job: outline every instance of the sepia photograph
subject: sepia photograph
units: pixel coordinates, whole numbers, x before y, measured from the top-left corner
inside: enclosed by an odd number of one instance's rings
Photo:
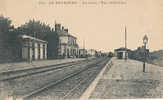
[[[0,100],[99,100],[122,99],[163,99],[163,0],[0,0]]]

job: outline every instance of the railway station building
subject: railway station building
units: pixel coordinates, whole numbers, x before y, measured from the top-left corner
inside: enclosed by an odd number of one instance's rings
[[[22,35],[20,36],[22,40],[22,51],[21,49],[22,53],[22,59],[25,60],[42,60],[47,59],[47,42],[43,40],[41,40],[37,38],[30,36],[26,35]]]
[[[62,25],[62,29],[61,26],[61,24],[55,24],[55,31],[58,36],[58,41],[59,39],[58,44],[58,57],[67,58],[75,58],[79,56],[79,47],[77,43],[77,38],[69,33],[68,29],[65,29]]]

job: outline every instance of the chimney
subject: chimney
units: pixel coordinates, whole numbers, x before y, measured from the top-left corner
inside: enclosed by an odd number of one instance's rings
[[[64,31],[64,26],[62,26],[62,30]]]
[[[55,24],[55,31],[58,32],[61,30],[61,24]]]

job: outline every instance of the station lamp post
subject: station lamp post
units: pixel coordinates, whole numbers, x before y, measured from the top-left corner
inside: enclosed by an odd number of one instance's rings
[[[143,38],[144,48],[144,59],[143,68],[143,72],[145,72],[145,68],[146,56],[146,46],[148,42],[148,38],[146,34]]]

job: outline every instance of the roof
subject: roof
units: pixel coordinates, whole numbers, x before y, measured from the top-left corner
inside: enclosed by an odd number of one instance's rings
[[[73,38],[78,39],[76,37],[70,34],[68,34],[68,36]]]
[[[26,35],[21,35],[19,36],[23,39],[27,39],[34,40],[39,42],[48,43],[48,42],[34,37]]]
[[[61,31],[56,33],[60,36],[66,36],[71,37],[77,39],[76,37],[72,35],[65,31],[61,30]]]
[[[97,51],[94,49],[89,49],[89,51]]]
[[[78,49],[82,51],[88,51],[85,49]]]

